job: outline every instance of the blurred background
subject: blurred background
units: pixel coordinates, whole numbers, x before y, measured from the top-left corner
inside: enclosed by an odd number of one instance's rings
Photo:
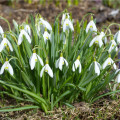
[[[72,13],[72,16],[74,20],[75,23],[77,19],[78,20],[81,21],[82,17],[87,13],[94,13],[95,16],[93,17],[96,19],[96,23],[100,29],[101,25],[102,25],[106,26],[112,22],[115,22],[120,23],[120,14],[119,10],[120,6],[120,0],[0,0],[0,16],[2,16],[6,18],[11,24],[12,27],[12,20],[14,19],[19,23],[21,23],[26,20],[25,19],[29,17],[30,14],[36,15],[34,14],[39,13],[52,24],[54,21],[56,16],[60,13],[65,9],[67,8],[69,13]],[[5,22],[2,20],[0,20],[0,25],[6,30],[7,30],[7,26]],[[113,31],[113,32],[117,29],[119,29],[115,26],[111,28]],[[87,18],[90,19],[90,17]]]

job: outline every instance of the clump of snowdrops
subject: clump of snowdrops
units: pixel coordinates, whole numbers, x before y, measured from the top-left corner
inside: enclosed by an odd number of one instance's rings
[[[3,91],[0,92],[2,96],[6,94],[12,97],[18,101],[25,101],[33,103],[33,106],[26,106],[15,110],[19,110],[33,108],[39,108],[46,112],[49,110],[53,110],[53,108],[63,104],[70,106],[76,100],[81,101],[92,102],[105,95],[100,95],[99,93],[107,88],[111,88],[114,84],[118,84],[120,81],[120,75],[119,70],[116,64],[115,58],[119,51],[118,45],[120,42],[120,29],[115,35],[111,35],[110,26],[115,25],[120,25],[114,23],[105,28],[100,31],[97,28],[94,20],[92,14],[86,14],[80,22],[78,21],[74,25],[72,18],[66,10],[57,16],[52,27],[49,22],[40,15],[38,14],[34,17],[30,15],[30,23],[28,23],[28,20],[20,25],[13,19],[14,27],[15,27],[14,31],[11,30],[10,25],[8,21],[2,17],[0,18],[6,21],[9,27],[9,31],[5,31],[0,27],[1,42],[0,43],[0,61],[2,64],[0,70],[0,84],[3,88]],[[87,17],[91,16],[91,20],[87,22],[86,18]],[[115,93],[117,86],[114,90],[107,94]],[[0,109],[0,111],[4,111],[4,109]],[[14,109],[12,107],[9,111]],[[60,20],[61,15],[62,19]]]

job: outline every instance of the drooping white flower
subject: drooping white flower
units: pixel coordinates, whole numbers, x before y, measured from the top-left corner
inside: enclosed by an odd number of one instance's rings
[[[62,26],[66,18],[70,19],[68,18],[70,18],[69,13],[64,13],[62,16],[61,24]]]
[[[64,57],[63,59],[63,54],[61,52],[60,57],[56,62],[56,68],[59,68],[62,72],[62,68],[65,63],[67,67],[68,65],[68,63]]]
[[[79,55],[77,59],[73,64],[72,69],[73,73],[79,66],[79,73],[81,73],[82,66],[81,65],[80,61],[80,57]]]
[[[46,28],[50,31],[52,31],[52,27],[51,26],[47,21],[42,18],[41,17],[39,22],[41,26],[40,28],[43,29],[41,28],[45,29]]]
[[[39,55],[36,54],[34,50],[33,53],[31,57],[30,58],[29,63],[32,71],[34,69],[35,65],[35,64],[37,61],[38,59],[40,63],[43,67],[44,65],[44,64],[42,60]]]
[[[4,70],[7,70],[13,77],[14,71],[13,73],[13,69],[8,60],[2,65],[0,72],[0,75],[4,73]]]
[[[102,40],[102,36],[101,35],[97,35],[97,36],[93,38],[89,45],[90,48],[94,43],[99,45],[100,48],[103,44]]]
[[[8,45],[9,48],[12,52],[13,50],[13,48],[11,44],[8,40],[4,34],[4,37],[0,45],[0,52]]]
[[[104,32],[102,31],[100,34],[105,44],[107,43],[107,37],[106,37]]]
[[[51,36],[47,31],[46,29],[43,35],[43,37],[46,45],[47,41],[47,40],[51,40]]]
[[[31,37],[31,30],[29,25],[25,25],[24,29]]]
[[[119,45],[120,42],[120,29],[114,36],[114,38]]]
[[[99,63],[95,60],[93,61],[95,62],[92,62],[89,68],[89,71],[91,69],[92,65],[94,65],[94,69],[95,73],[99,76],[100,75],[100,71],[101,67]]]
[[[86,28],[86,32],[87,34],[89,30],[95,32],[97,32],[97,28],[93,20],[93,17],[91,17],[91,20],[88,24]]]
[[[103,69],[104,69],[109,65],[113,65],[113,68],[116,69],[117,69],[117,67],[113,60],[112,60],[110,56],[105,60],[105,62],[103,64]]]
[[[120,69],[117,69],[115,73],[115,74],[119,74],[116,76],[116,80],[114,81],[118,81],[116,82],[120,83]]]
[[[67,20],[66,18],[63,24],[63,32],[65,32],[67,30],[71,29],[71,31],[74,31],[74,28],[72,23],[70,19],[67,18]]]
[[[40,77],[42,77],[44,71],[48,73],[51,78],[53,78],[53,72],[48,63],[48,61],[46,61],[46,64],[42,69],[40,73]]]
[[[18,39],[18,45],[20,45],[21,44],[23,40],[23,36],[25,36],[29,43],[31,43],[31,39],[27,32],[26,32],[23,28],[20,32]]]
[[[116,43],[114,39],[112,39],[110,43],[111,44],[109,50],[108,49],[109,54],[114,48],[116,52],[117,50],[118,52],[118,48]]]

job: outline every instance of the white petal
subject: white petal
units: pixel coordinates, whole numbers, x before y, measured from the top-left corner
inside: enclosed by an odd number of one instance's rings
[[[59,58],[56,62],[56,68],[60,67],[59,66]]]
[[[94,38],[93,38],[89,45],[90,48],[94,43],[97,38],[97,36]]]
[[[44,64],[41,58],[39,58],[41,57],[37,55],[37,56],[39,60],[41,65],[44,66]]]
[[[66,65],[67,67],[68,65],[68,61],[67,63],[66,59],[63,58]]]
[[[69,19],[69,25],[71,29],[71,31],[74,31],[74,28],[72,23]]]
[[[4,70],[6,66],[7,63],[8,65],[8,61],[6,61],[2,66],[0,72],[0,74],[3,74]]]
[[[115,63],[113,65],[114,69],[117,69],[117,67]]]
[[[64,63],[63,57],[60,57],[59,60],[59,68],[62,72],[62,67]]]
[[[120,72],[117,76],[117,82],[120,83]]]
[[[53,78],[53,72],[49,65],[47,67],[49,76],[52,78]]]
[[[22,43],[23,39],[23,32],[21,31],[18,38],[18,45],[20,45]]]
[[[48,30],[52,31],[52,28],[50,24],[46,21],[45,20],[45,25]]]
[[[99,67],[96,62],[94,62],[95,64],[95,73],[97,73],[98,77],[100,75],[100,71]]]
[[[1,26],[0,27],[0,34],[3,34],[4,32]]]
[[[100,48],[103,44],[102,39],[100,39],[99,42],[99,46]]]
[[[28,41],[30,43],[31,43],[31,39],[27,32],[26,33],[25,29],[23,33],[24,35]]]
[[[75,63],[73,63],[72,70],[74,73],[75,69]]]
[[[36,56],[34,52],[30,58],[30,64],[31,70],[33,70],[35,66],[35,62]]]
[[[4,47],[5,41],[3,39],[0,45],[0,52],[4,49],[5,45]]]
[[[10,42],[7,40],[7,43],[11,51],[13,51],[13,48]]]
[[[45,67],[46,66],[44,66],[41,71],[40,73],[40,77],[42,77]]]
[[[108,64],[109,60],[109,58],[107,59],[106,60],[103,64],[103,69],[105,69]]]
[[[25,30],[30,36],[31,34],[30,26],[29,25],[25,25]]]
[[[8,64],[8,69],[9,73],[13,76],[14,73],[13,70],[12,66],[8,63],[9,65]]]

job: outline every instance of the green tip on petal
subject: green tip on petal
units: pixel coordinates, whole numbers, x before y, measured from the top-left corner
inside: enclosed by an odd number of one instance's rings
[[[8,61],[8,58],[6,56],[6,61]]]
[[[91,16],[91,20],[93,20],[93,16]]]
[[[80,60],[80,55],[76,58],[79,60]]]

